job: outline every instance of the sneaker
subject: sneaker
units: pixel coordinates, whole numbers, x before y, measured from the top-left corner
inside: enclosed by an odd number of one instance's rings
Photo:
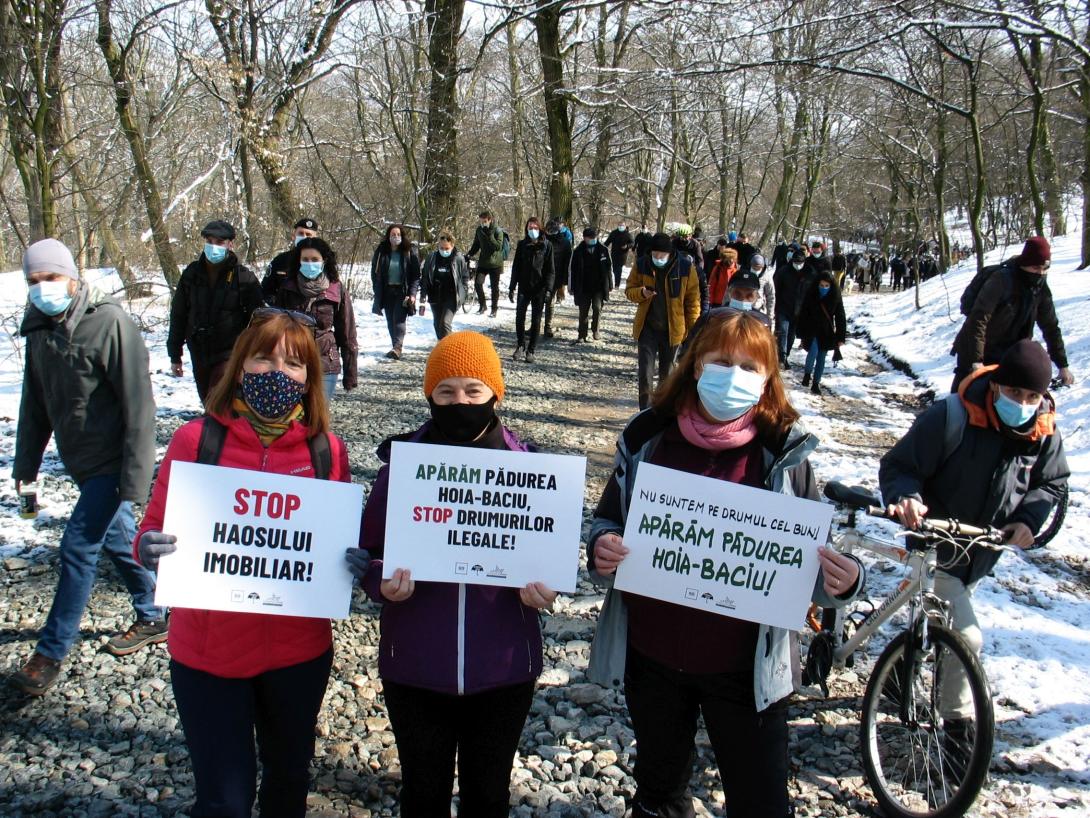
[[[516,349],[513,354],[513,359],[517,361],[522,359],[524,352],[524,347],[520,345]]]
[[[49,658],[36,651],[23,667],[12,676],[12,682],[25,693],[35,696],[41,696],[56,683],[61,666],[61,661]]]
[[[532,363],[534,359],[534,351],[527,351],[525,354],[525,363]]]
[[[822,393],[819,386],[819,382],[815,380],[812,385],[810,390],[811,394],[820,396]]]
[[[811,379],[809,374],[804,374],[801,383],[802,386],[805,387],[810,385],[810,381]]]
[[[116,656],[124,656],[135,652],[145,646],[166,641],[168,627],[165,619],[156,621],[136,621],[123,633],[111,638],[104,647],[106,651]]]
[[[498,309],[497,308],[493,308],[490,313],[490,317],[494,318],[497,317],[498,313]]]

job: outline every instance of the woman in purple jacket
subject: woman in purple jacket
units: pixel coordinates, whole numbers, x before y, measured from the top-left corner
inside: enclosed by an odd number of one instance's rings
[[[460,814],[477,818],[506,818],[509,814],[511,765],[542,666],[542,642],[537,610],[551,607],[557,593],[536,582],[521,589],[436,582],[414,582],[408,570],[398,569],[389,580],[381,579],[389,485],[388,464],[380,470],[364,511],[362,546],[373,556],[363,582],[369,596],[382,604],[379,670],[402,768],[401,817],[426,818],[450,815],[456,755],[458,763]],[[490,339],[478,333],[466,331],[450,334],[438,342],[427,361],[423,386],[433,417],[416,431],[387,440],[377,452],[387,464],[393,440],[521,451],[530,450],[499,422],[494,410],[505,394],[500,361]]]

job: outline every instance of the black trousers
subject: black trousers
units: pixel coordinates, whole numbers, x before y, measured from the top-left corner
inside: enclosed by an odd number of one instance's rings
[[[172,660],[170,664],[172,686],[193,766],[197,798],[190,814],[195,818],[250,818],[254,801],[258,754],[263,768],[258,802],[261,818],[304,818],[310,779],[309,766],[314,753],[315,726],[332,665],[333,647],[315,659],[248,678],[226,678],[190,668]],[[253,745],[256,731],[257,755]]]
[[[450,818],[456,757],[457,759],[460,805],[459,814],[476,818],[507,818],[510,811],[510,777],[513,757],[532,702],[534,687],[533,681],[465,696],[455,696],[383,680],[384,695],[402,769],[401,818]]]
[[[752,669],[740,673],[690,674],[670,669],[629,648],[625,676],[625,695],[636,738],[637,754],[634,775],[637,785],[632,817],[653,815],[668,818],[692,818],[695,814],[688,788],[693,768],[698,717],[702,715],[717,761],[726,797],[727,818],[784,818],[792,814],[787,792],[788,766],[788,738],[785,699],[758,713],[755,706]]]
[[[454,317],[458,309],[457,302],[453,299],[445,299],[439,302],[434,302],[430,304],[433,317],[433,325],[437,340],[441,339],[452,332]]]
[[[578,337],[586,340],[588,329],[588,318],[592,313],[591,326],[591,331],[596,335],[599,330],[599,326],[600,318],[603,306],[603,295],[599,293],[589,297],[589,300],[579,306],[579,314]]]
[[[226,370],[227,360],[220,361],[216,363],[208,363],[199,361],[193,357],[191,352],[191,360],[195,382],[200,400],[203,404],[212,388],[218,383]]]
[[[500,276],[502,271],[500,268],[488,269],[484,269],[478,268],[475,277],[475,291],[479,309],[483,308],[486,302],[485,297],[484,283],[487,277],[490,283],[491,295],[491,310],[494,314],[498,308],[499,286]]]
[[[516,339],[518,347],[526,347],[527,351],[534,352],[540,332],[544,307],[548,294],[544,292],[537,293],[530,295],[525,295],[520,291],[517,296],[516,309]],[[526,315],[529,308],[531,315],[531,320],[528,334],[526,326]]]
[[[656,386],[655,375],[657,370],[659,386],[666,379],[672,368],[677,348],[669,344],[669,331],[658,331],[645,324],[638,340],[638,386],[639,404],[641,411],[649,406]]]

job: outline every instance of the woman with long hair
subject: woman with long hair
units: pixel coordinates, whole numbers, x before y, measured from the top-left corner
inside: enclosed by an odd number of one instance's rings
[[[385,314],[392,347],[385,357],[396,360],[400,359],[406,330],[406,318],[415,311],[421,271],[420,262],[414,247],[409,241],[406,230],[401,224],[391,224],[387,228],[383,239],[376,248],[371,265],[371,275],[374,298],[372,309],[373,314]]]
[[[609,588],[591,649],[589,679],[605,685],[623,687],[638,747],[632,816],[694,816],[689,787],[698,719],[701,714],[715,752],[731,816],[788,816],[788,746],[786,699],[793,690],[792,635],[790,631]],[[628,552],[621,539],[638,467],[643,462],[778,493],[817,500],[817,487],[808,458],[818,441],[802,427],[779,378],[775,338],[754,314],[728,309],[715,310],[698,324],[678,365],[656,393],[651,406],[631,420],[618,440],[616,467],[598,503],[588,539],[588,567],[595,579],[608,583]],[[822,547],[818,553],[820,569],[811,599],[824,607],[842,606],[854,597],[864,583],[859,561]]]

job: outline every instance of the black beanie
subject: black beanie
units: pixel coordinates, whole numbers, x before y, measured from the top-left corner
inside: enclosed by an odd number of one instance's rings
[[[674,252],[674,246],[670,237],[665,233],[655,233],[651,243],[650,250],[654,252]]]
[[[1016,343],[1005,352],[1000,361],[997,369],[990,378],[995,383],[1011,387],[1018,387],[1042,394],[1047,392],[1052,376],[1052,364],[1044,348],[1034,340],[1024,339]]]

